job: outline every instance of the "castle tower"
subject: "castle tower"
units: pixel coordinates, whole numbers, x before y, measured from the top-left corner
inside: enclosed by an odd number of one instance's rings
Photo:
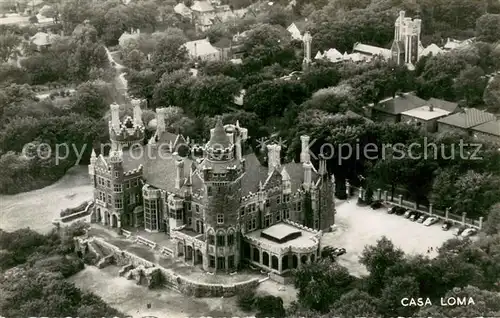
[[[145,128],[141,120],[142,112],[139,105],[134,105],[134,118],[128,116],[121,122],[119,116],[120,106],[115,103],[110,105],[111,119],[109,123],[109,131],[111,143],[112,145],[111,150],[119,150],[126,149],[134,145],[142,145],[145,135]]]
[[[327,168],[327,161],[322,157],[319,161],[319,166],[318,173],[321,179],[321,184],[317,191],[318,193],[317,197],[318,201],[318,216],[319,222],[318,226],[320,230],[329,231],[331,226],[335,223],[335,212],[334,189],[334,185],[331,178],[328,173]]]
[[[309,66],[310,65],[312,60],[311,57],[311,49],[312,37],[309,32],[305,32],[304,37],[303,35],[304,50],[303,69],[304,70],[306,70]]]
[[[407,64],[409,66],[413,66],[419,60],[419,53],[421,29],[421,19],[413,19],[405,16],[405,11],[400,11],[399,15],[395,22],[394,28],[395,28],[393,44],[391,48],[393,61],[399,65]]]
[[[203,196],[205,209],[204,219],[207,248],[205,252],[203,269],[210,272],[223,271],[233,271],[240,263],[239,211],[241,195],[241,178],[244,173],[243,159],[239,158],[238,150],[230,138],[241,135],[234,130],[234,126],[228,126],[228,132],[223,125],[221,118],[217,118],[216,126],[211,131],[211,138],[204,148],[205,158],[200,167],[205,192]]]

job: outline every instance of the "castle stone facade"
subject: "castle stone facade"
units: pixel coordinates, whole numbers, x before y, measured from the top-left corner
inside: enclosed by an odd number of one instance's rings
[[[211,139],[205,145],[191,145],[189,138],[170,133],[165,125],[165,108],[156,109],[157,121],[156,132],[144,147],[136,141],[144,137],[143,125],[140,120],[140,109],[138,105],[134,107],[134,118],[128,117],[120,121],[116,105],[111,105],[112,117],[110,123],[110,137],[113,145],[109,156],[92,154],[89,172],[94,188],[95,211],[91,220],[111,227],[132,229],[137,228],[152,232],[163,232],[175,241],[175,254],[179,257],[210,272],[233,272],[243,260],[279,274],[319,258],[322,230],[329,230],[334,223],[335,212],[332,181],[326,170],[326,162],[322,159],[317,170],[311,162],[308,148],[309,136],[301,136],[302,150],[300,163],[282,163],[280,144],[267,145],[268,167],[262,165],[253,152],[244,151],[249,132],[237,123],[224,126],[220,118],[211,132]]]

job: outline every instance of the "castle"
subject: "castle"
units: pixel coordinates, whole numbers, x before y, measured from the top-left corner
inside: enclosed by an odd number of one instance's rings
[[[237,123],[224,126],[220,118],[211,132],[210,140],[204,145],[190,145],[189,138],[168,132],[165,123],[166,108],[156,109],[156,132],[144,147],[145,130],[141,118],[141,110],[138,104],[134,105],[134,114],[120,122],[118,105],[112,104],[109,130],[112,147],[108,157],[92,153],[89,172],[94,188],[95,209],[91,217],[92,221],[116,228],[141,229],[151,232],[163,232],[175,241],[175,254],[179,257],[210,272],[233,272],[244,260],[258,267],[280,274],[319,258],[322,231],[329,230],[334,223],[335,214],[332,179],[327,173],[325,160],[320,160],[318,170],[312,165],[308,147],[309,136],[301,136],[302,150],[299,163],[282,163],[279,144],[267,144],[268,167],[261,165],[255,154],[247,149],[248,131]]]
[[[395,22],[395,29],[394,40],[391,49],[391,57],[393,61],[399,65],[407,64],[410,69],[415,67],[414,66],[419,59],[420,53],[423,49],[420,39],[421,31],[421,19],[413,19],[410,17],[405,17],[405,11],[400,11],[399,16]]]

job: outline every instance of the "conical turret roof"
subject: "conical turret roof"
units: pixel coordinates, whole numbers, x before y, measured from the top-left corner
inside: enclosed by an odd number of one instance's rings
[[[222,121],[223,120],[219,117],[217,120],[213,133],[210,140],[207,145],[209,147],[219,148],[219,149],[223,148],[227,148],[231,146],[231,143],[229,138],[226,134]]]

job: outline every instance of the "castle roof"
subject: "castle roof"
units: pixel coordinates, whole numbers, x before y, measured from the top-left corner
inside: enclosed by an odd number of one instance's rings
[[[229,138],[226,133],[221,119],[220,116],[217,120],[217,122],[212,135],[209,142],[207,143],[207,147],[226,148],[230,147],[231,145]]]

